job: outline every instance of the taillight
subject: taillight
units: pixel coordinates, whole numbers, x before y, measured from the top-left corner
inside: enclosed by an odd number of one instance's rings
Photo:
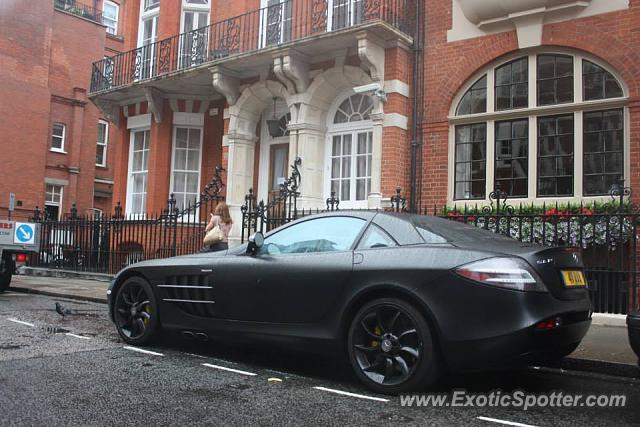
[[[518,258],[495,257],[478,261],[467,264],[455,269],[456,273],[461,276],[474,281],[493,286],[523,291],[547,292],[547,290],[539,277],[525,261]]]
[[[28,261],[28,256],[27,254],[19,253],[20,254],[16,254],[15,259],[16,262],[23,263]]]

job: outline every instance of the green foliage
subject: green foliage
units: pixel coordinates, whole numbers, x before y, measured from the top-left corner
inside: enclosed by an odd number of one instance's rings
[[[506,203],[514,209],[509,211],[502,207],[499,214],[504,215],[586,215],[601,214],[632,213],[635,207],[628,201],[623,204],[621,209],[618,201],[611,200],[607,202],[601,201],[596,201],[589,203],[571,203],[515,204],[511,205]],[[483,207],[491,205],[481,203],[469,203],[469,204],[453,206],[454,207],[447,206],[439,210],[438,215],[447,216],[458,216],[463,215],[476,216],[493,215],[497,215],[495,203],[491,213],[483,212]]]

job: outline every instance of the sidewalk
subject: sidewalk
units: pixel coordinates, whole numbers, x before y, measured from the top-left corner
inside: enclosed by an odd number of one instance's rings
[[[44,295],[77,299],[107,304],[106,292],[109,282],[104,281],[80,279],[37,276],[14,275],[11,282],[10,290],[21,292],[40,294]]]
[[[630,377],[640,378],[640,370],[637,357],[630,347],[628,339],[625,316],[604,314],[593,314],[593,321],[588,333],[576,350],[556,367],[570,370],[587,371]],[[11,285],[11,290],[15,291],[78,299],[102,303],[106,303],[106,292],[109,282],[103,281],[69,278],[60,278],[36,276],[26,276],[20,275],[13,278]]]

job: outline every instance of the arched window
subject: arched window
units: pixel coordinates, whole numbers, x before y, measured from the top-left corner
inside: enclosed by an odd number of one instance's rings
[[[588,60],[583,60],[582,73],[583,71],[583,92],[584,100],[593,100],[617,97],[623,96],[623,92],[621,87],[617,80],[612,74],[601,67]]]
[[[566,198],[606,195],[614,182],[625,174],[624,110],[626,103],[622,84],[603,66],[581,55],[555,52],[528,55],[492,66],[464,92],[455,108],[455,117],[451,120],[452,160],[452,188],[451,195],[454,200],[486,200],[490,192],[497,188],[507,192],[510,198],[530,199],[539,197]],[[583,88],[575,94],[574,86]]]
[[[351,96],[341,103],[336,112],[333,123],[338,124],[366,120],[370,120],[370,113],[373,107],[371,97],[359,94],[355,95]]]
[[[486,89],[487,79],[486,74],[470,87],[462,98],[458,105],[456,113],[458,115],[482,113],[486,111],[486,96],[487,92]]]
[[[373,136],[370,115],[373,108],[373,103],[369,95],[355,94],[350,96],[340,103],[333,114],[329,128],[329,191],[334,192],[336,196],[341,202],[341,206],[349,206],[354,207],[365,206],[371,186],[371,175],[372,141]]]

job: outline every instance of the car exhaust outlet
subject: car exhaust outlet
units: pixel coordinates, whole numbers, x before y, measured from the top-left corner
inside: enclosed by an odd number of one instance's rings
[[[193,332],[184,330],[186,331],[182,331],[181,334],[183,338],[190,339],[190,340],[195,339],[195,335]]]
[[[209,338],[208,337],[205,333],[199,332],[200,333],[196,333],[195,336],[198,340],[203,341],[208,341]]]

